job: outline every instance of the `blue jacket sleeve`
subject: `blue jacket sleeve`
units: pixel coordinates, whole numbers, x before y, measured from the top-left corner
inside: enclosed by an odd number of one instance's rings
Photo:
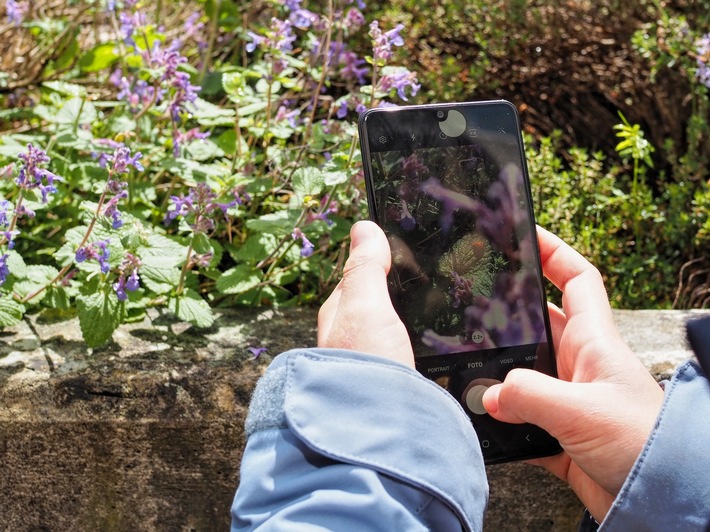
[[[701,372],[696,363],[688,362],[680,367],[665,388],[665,400],[654,429],[625,482],[612,507],[600,527],[600,531],[696,531],[707,532],[710,528],[710,382]]]
[[[405,366],[374,356],[341,350],[305,349],[286,352],[275,359],[254,392],[246,424],[248,439],[241,466],[240,482],[232,507],[232,531],[247,530],[481,530],[488,492],[483,461],[476,435],[464,411],[445,391]]]

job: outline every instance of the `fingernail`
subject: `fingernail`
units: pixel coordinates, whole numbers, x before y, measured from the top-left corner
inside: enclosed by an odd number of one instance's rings
[[[359,246],[365,242],[371,239],[376,235],[377,227],[373,222],[367,221],[357,221],[351,229],[351,249]]]
[[[498,403],[499,389],[500,385],[495,385],[488,388],[485,392],[482,398],[482,403],[484,407],[489,414],[493,414],[497,413],[498,409]]]

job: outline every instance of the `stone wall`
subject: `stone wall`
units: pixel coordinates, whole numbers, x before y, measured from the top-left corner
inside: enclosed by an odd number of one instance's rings
[[[91,351],[82,343],[77,321],[52,322],[36,315],[16,327],[0,332],[0,531],[227,530],[229,522],[229,508],[238,480],[238,467],[244,443],[243,423],[253,385],[272,357],[287,348],[314,345],[316,312],[312,309],[291,309],[282,311],[244,310],[223,313],[211,330],[199,331],[156,312],[143,322],[120,327],[109,346]],[[583,508],[568,488],[543,470],[522,463],[489,467],[491,494],[486,528],[490,530],[573,530]],[[689,356],[681,324],[701,312],[659,311],[616,311],[616,316],[625,337],[656,377],[667,377],[678,363]],[[268,346],[268,352],[254,361],[248,346]]]

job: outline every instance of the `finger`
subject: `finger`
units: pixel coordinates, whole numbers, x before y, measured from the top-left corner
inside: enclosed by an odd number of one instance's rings
[[[340,286],[341,290],[340,298],[348,303],[356,301],[362,303],[376,304],[389,300],[386,277],[389,271],[391,263],[391,255],[389,245],[383,232],[375,223],[368,221],[360,221],[353,225],[351,232],[350,256],[346,262]]]
[[[563,311],[556,305],[548,301],[548,313],[550,318],[550,322],[554,346],[558,348],[567,323],[567,318]]]
[[[581,255],[559,238],[539,226],[537,231],[543,271],[546,277],[563,292],[563,309],[569,319],[576,315],[585,314],[588,321],[588,330],[594,330],[595,326],[609,325],[613,323],[611,311],[602,277],[598,270]]]
[[[483,404],[489,414],[500,421],[511,423],[531,423],[539,426],[558,438],[560,431],[559,422],[566,423],[570,415],[574,416],[578,414],[579,402],[566,400],[579,394],[573,384],[554,378],[533,370],[521,369],[514,369],[509,372],[503,384],[494,385],[488,388],[482,398]],[[554,411],[555,416],[549,415]]]
[[[319,310],[317,324],[317,340],[318,346],[324,346],[332,328],[338,307],[339,307],[342,290],[342,282],[341,280],[331,294],[323,304]]]

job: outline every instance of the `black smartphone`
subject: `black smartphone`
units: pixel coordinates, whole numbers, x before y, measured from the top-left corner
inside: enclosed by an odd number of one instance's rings
[[[392,264],[388,284],[392,302],[410,334],[417,370],[449,391],[460,402],[477,431],[486,464],[552,455],[562,451],[557,441],[537,426],[501,423],[492,418],[482,406],[482,395],[488,386],[502,381],[512,368],[533,368],[556,377],[556,369],[519,120],[515,107],[506,100],[372,109],[360,115],[359,131],[370,217],[384,229],[392,249]]]

